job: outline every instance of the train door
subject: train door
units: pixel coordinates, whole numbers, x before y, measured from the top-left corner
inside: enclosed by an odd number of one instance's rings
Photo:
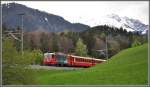
[[[71,66],[74,66],[74,57],[71,56],[70,60]]]

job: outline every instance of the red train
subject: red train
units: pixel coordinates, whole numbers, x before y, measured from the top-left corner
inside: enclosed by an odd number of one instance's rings
[[[54,65],[65,66],[63,65],[70,66],[84,67],[88,67],[93,66],[99,63],[101,63],[105,61],[107,61],[102,59],[97,59],[88,57],[84,57],[72,55],[67,55],[63,53],[45,53],[44,55],[43,64],[46,65]]]

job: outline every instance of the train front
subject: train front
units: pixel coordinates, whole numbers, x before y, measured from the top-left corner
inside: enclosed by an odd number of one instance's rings
[[[44,57],[43,62],[44,65],[55,65],[56,64],[56,60],[55,56],[56,58],[55,53],[44,53]]]

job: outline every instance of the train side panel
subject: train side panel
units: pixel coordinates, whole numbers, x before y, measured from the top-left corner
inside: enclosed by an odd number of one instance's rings
[[[71,66],[85,67],[95,66],[96,64],[101,63],[104,61],[100,61],[93,59],[86,59],[78,57],[76,57],[69,55],[68,58],[68,65]]]
[[[68,66],[74,66],[74,58],[73,57],[69,55],[67,58],[67,62]]]
[[[75,66],[88,67],[93,66],[94,62],[93,64],[92,60],[81,59],[79,58],[75,58],[74,64]]]
[[[68,65],[71,66],[85,67],[89,67],[95,65],[94,63],[91,63],[91,61],[86,61],[85,63],[84,59],[81,59],[70,56],[68,56]]]

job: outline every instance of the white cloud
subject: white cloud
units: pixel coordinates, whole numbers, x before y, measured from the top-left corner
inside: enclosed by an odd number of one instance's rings
[[[17,3],[23,4],[29,7],[41,10],[50,13],[62,16],[63,17],[67,20],[71,22],[77,22],[87,24],[92,26],[96,23],[97,25],[99,21],[104,15],[107,15],[113,13],[117,14],[120,16],[126,16],[131,18],[138,19],[144,23],[147,24],[149,24],[149,20],[148,22],[149,16],[149,2],[147,1],[2,1],[2,3],[16,2]]]

